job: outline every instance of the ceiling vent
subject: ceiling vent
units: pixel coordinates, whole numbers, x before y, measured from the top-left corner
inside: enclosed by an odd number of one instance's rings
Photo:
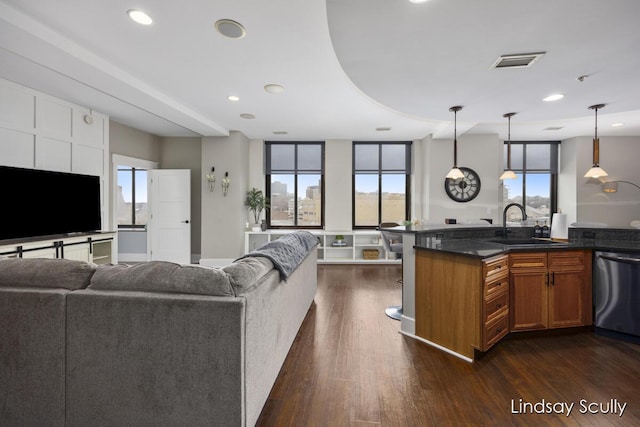
[[[493,64],[491,68],[501,69],[508,68],[526,68],[532,65],[546,53],[544,52],[540,52],[536,53],[518,54],[504,55],[500,56]]]

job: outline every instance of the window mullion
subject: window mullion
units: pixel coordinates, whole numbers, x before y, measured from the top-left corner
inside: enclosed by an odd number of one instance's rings
[[[132,183],[132,206],[131,211],[132,219],[131,224],[135,226],[136,225],[135,216],[136,195],[135,190],[136,187],[135,172],[136,169],[132,167],[131,169],[132,177],[131,181]]]

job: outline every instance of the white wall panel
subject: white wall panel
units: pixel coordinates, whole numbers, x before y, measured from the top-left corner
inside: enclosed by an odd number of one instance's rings
[[[6,81],[0,81],[0,122],[4,127],[8,127],[16,129],[34,129],[35,100],[35,96],[22,90]]]
[[[45,97],[39,97],[36,102],[36,126],[39,132],[43,133],[49,136],[70,140],[72,136],[71,127],[72,129],[72,116],[73,110],[71,106],[67,105]]]
[[[74,143],[72,148],[72,152],[71,156],[72,160],[71,165],[71,172],[75,173],[102,176],[105,173],[104,168],[105,163],[104,160],[104,149],[86,146]]]
[[[73,141],[85,145],[93,145],[102,149],[104,146],[104,128],[107,124],[103,116],[97,114],[93,114],[90,110],[78,107],[73,108],[73,121],[72,125]],[[86,116],[90,117],[93,122],[90,124],[86,122],[85,118]]]
[[[71,172],[71,148],[72,144],[70,142],[53,139],[52,138],[36,137],[36,146],[35,167],[39,169],[66,172]]]
[[[35,137],[33,134],[0,128],[0,164],[7,166],[30,168],[34,168],[34,143]]]

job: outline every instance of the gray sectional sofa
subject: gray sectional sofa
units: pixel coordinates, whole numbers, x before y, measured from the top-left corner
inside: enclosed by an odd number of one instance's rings
[[[0,259],[0,425],[5,426],[250,426],[255,424],[301,324],[314,298],[317,287],[317,258],[315,240],[303,235],[308,240],[303,254],[297,245],[294,251],[300,260],[287,271],[276,265],[269,254],[254,253],[220,269],[155,262],[133,265],[97,266],[77,261],[36,259]],[[288,247],[287,238],[281,244]]]

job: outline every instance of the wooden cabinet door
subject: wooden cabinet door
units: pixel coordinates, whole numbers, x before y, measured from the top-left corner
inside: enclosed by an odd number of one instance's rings
[[[560,328],[584,325],[584,315],[583,311],[584,303],[584,296],[583,275],[582,271],[567,272],[550,272],[551,276],[549,290],[549,328]]]
[[[590,275],[586,268],[590,268],[590,253],[583,251],[567,251],[565,252],[549,252],[549,272],[550,276],[549,291],[549,328],[556,328],[580,326],[587,324],[586,307],[590,302],[590,298],[586,295],[589,289]]]
[[[510,273],[511,286],[510,319],[510,328],[512,331],[523,330],[531,330],[546,329],[548,326],[548,306],[547,302],[548,288],[547,282],[548,278],[546,270],[526,270],[524,271],[516,271]]]

